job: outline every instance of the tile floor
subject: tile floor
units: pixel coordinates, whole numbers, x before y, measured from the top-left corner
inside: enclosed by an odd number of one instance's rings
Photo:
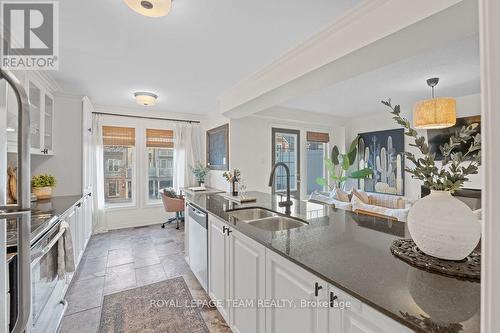
[[[175,230],[175,225],[171,224],[164,229],[157,225],[145,227],[124,229],[92,236],[75,276],[66,296],[69,305],[63,321],[61,332],[66,333],[88,333],[97,332],[101,313],[101,306],[104,295],[157,282],[182,275],[195,299],[208,300],[208,296],[190,270],[184,258],[184,230]],[[201,313],[210,332],[231,332],[224,320],[215,308],[202,308]]]

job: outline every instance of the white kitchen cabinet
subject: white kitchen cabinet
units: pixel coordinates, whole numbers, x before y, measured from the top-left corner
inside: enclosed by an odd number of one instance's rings
[[[328,291],[338,298],[335,300],[340,307],[330,307],[328,319],[329,321],[329,332],[336,333],[336,332],[347,333],[411,333],[413,331],[358,300],[352,297],[332,286],[330,286]]]
[[[320,314],[320,327],[324,327],[328,328],[323,332],[334,333],[411,333],[413,331],[353,297],[335,287],[330,285],[325,299],[329,304],[327,317],[322,311]]]
[[[266,308],[266,333],[300,333],[305,332],[314,333],[327,332],[321,319],[327,309],[324,305],[322,307],[318,305],[319,301],[326,299],[326,295],[328,287],[327,284],[310,273],[270,250],[266,250],[266,299],[270,299],[277,303],[281,302],[281,306],[275,306]],[[294,302],[291,305],[286,302]]]
[[[219,311],[225,320],[229,323],[229,313],[228,305],[225,301],[229,299],[229,245],[227,239],[227,235],[225,231],[226,224],[209,214],[208,240],[209,244],[208,258],[209,256],[209,295],[212,300],[216,302]]]
[[[258,301],[265,299],[265,247],[237,231],[230,229],[229,240],[229,295],[231,300],[236,300],[233,307],[230,308],[230,322],[232,330],[237,333],[265,333],[265,308],[258,305]],[[241,303],[249,301],[244,305]]]
[[[24,81],[25,88],[27,93],[30,106],[30,118],[31,124],[30,128],[31,144],[31,153],[41,155],[52,155],[54,139],[53,135],[54,131],[54,99],[48,88],[35,79],[30,76],[26,75],[26,77],[21,77]],[[16,97],[11,87],[7,86],[7,112],[6,117],[7,129],[8,151],[13,153],[17,152],[17,137],[18,105]]]

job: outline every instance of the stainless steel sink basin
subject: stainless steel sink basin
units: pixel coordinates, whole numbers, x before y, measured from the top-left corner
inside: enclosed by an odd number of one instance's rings
[[[242,209],[228,212],[228,216],[229,215],[241,221],[245,221],[245,222],[274,216],[277,215],[270,211],[264,209],[258,208],[249,208],[247,209]]]
[[[296,228],[307,225],[307,223],[294,219],[288,217],[280,216],[271,216],[273,217],[268,217],[248,222],[248,224],[261,229],[268,231],[276,231],[287,230]]]

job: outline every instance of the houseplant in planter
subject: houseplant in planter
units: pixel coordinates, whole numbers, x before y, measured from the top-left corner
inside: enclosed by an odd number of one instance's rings
[[[32,187],[32,192],[36,195],[37,199],[47,199],[52,197],[52,191],[56,184],[56,178],[49,174],[43,174],[37,175],[32,177],[31,183]]]
[[[347,153],[343,154],[341,153],[336,145],[332,148],[331,157],[330,158],[325,158],[325,166],[329,176],[330,182],[325,178],[320,177],[316,178],[316,183],[321,186],[325,187],[327,186],[332,190],[335,188],[343,188],[347,179],[363,179],[370,176],[374,173],[370,168],[366,168],[348,173],[349,170],[356,160],[359,137],[356,137],[352,142]]]
[[[192,172],[199,185],[199,186],[204,187],[205,181],[210,169],[204,166],[200,163],[199,163],[193,167],[192,168]]]
[[[410,152],[405,152],[405,156],[414,166],[404,168],[415,179],[419,179],[431,190],[431,194],[417,201],[410,210],[408,216],[408,227],[411,236],[421,251],[435,257],[448,260],[462,260],[472,252],[479,242],[480,236],[480,224],[470,208],[465,204],[451,195],[455,191],[461,188],[468,179],[468,175],[477,174],[481,161],[481,138],[478,132],[478,123],[463,127],[450,137],[449,142],[439,147],[443,156],[442,164],[438,166],[435,160],[435,154],[430,152],[426,139],[410,126],[410,122],[401,115],[399,104],[392,107],[391,100],[381,102],[389,108],[394,120],[406,130],[404,134],[413,139],[413,143],[409,145],[417,148],[421,156],[417,156]],[[461,144],[466,146],[465,154],[460,151]]]

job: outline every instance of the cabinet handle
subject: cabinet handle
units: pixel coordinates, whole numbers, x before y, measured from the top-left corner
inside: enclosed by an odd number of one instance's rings
[[[227,236],[229,236],[232,231],[232,230],[229,229],[231,228],[227,228]]]
[[[319,294],[319,290],[323,289],[323,287],[318,284],[320,283],[316,282],[315,285],[315,295],[317,298]]]
[[[334,301],[338,299],[338,296],[336,295],[332,292],[330,292],[330,307],[333,308],[334,306]]]
[[[225,226],[223,226],[223,234],[226,233],[226,232],[229,228]]]

